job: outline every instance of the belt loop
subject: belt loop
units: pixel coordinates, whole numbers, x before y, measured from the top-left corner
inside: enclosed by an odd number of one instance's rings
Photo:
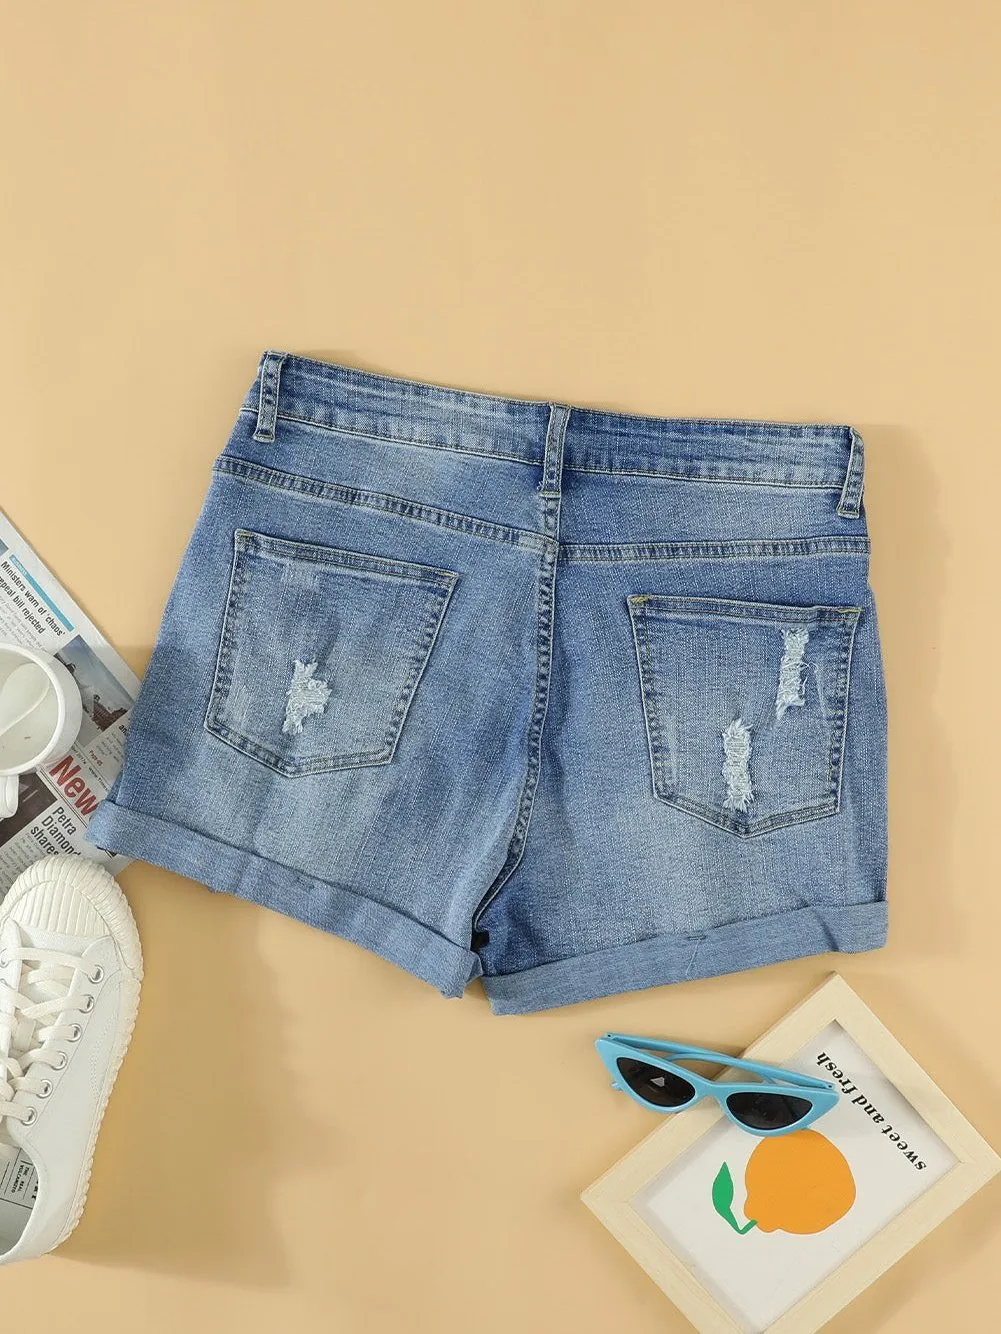
[[[568,406],[557,404],[550,404],[550,412],[545,442],[542,466],[542,478],[538,489],[542,495],[560,496],[563,451],[567,424],[571,410]]]
[[[288,354],[270,350],[265,352],[261,362],[258,414],[256,428],[253,434],[253,439],[266,442],[274,442],[275,435],[281,367]]]
[[[851,446],[847,470],[837,510],[841,517],[856,519],[860,518],[864,478],[864,449],[862,437],[854,428],[849,428],[851,437]]]

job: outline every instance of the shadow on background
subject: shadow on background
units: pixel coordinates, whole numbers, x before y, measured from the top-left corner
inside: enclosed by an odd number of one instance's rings
[[[890,947],[895,953],[954,954],[961,946],[960,921],[949,880],[950,845],[955,807],[954,759],[941,720],[931,711],[938,679],[938,649],[950,543],[937,511],[935,474],[915,435],[897,427],[860,427],[866,446],[866,510],[873,547],[871,579],[876,599],[889,700]]]
[[[258,908],[142,863],[135,863],[121,877],[139,923],[145,955],[145,974],[137,1028],[102,1127],[87,1207],[78,1230],[59,1252],[60,1257],[265,1287],[282,1286],[289,1271],[273,1217],[272,1198],[279,1185],[317,1165],[320,1134],[298,1107],[295,1083],[283,1067],[283,1051],[295,1016],[280,1014],[256,943],[266,915]]]

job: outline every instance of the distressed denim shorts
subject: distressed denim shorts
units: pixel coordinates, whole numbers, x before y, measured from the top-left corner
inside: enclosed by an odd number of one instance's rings
[[[821,953],[870,950],[885,943],[886,710],[863,507],[863,440],[850,426],[662,419],[462,392],[267,351],[222,453],[169,601],[127,739],[125,768],[91,824],[92,840],[349,938],[456,997],[479,975],[496,1013],[524,1012]]]

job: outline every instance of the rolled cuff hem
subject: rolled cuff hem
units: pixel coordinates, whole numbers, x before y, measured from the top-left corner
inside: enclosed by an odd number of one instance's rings
[[[614,947],[508,974],[483,977],[483,985],[495,1014],[515,1014],[543,1010],[662,985],[734,973],[798,958],[836,952],[862,952],[879,948],[886,944],[888,925],[887,903],[882,900],[845,906],[812,906],[773,916],[725,925],[705,932],[658,936],[633,944]]]
[[[481,974],[480,956],[443,937],[425,925],[360,894],[232,846],[181,825],[127,808],[108,798],[101,803],[88,828],[87,837],[94,844],[181,874],[215,891],[233,894],[358,944],[438,988],[446,997],[461,997],[469,981]]]

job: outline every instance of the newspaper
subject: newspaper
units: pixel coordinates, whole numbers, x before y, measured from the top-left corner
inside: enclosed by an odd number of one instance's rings
[[[0,821],[0,898],[21,871],[41,857],[53,853],[79,853],[103,864],[115,875],[129,860],[86,843],[85,834],[90,818],[122,767],[126,726],[140,685],[136,676],[40,560],[5,516],[0,512],[0,641],[32,647],[54,655],[74,674],[83,699],[82,728],[70,754],[40,770],[20,776],[18,808],[14,816]]]

